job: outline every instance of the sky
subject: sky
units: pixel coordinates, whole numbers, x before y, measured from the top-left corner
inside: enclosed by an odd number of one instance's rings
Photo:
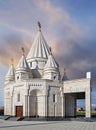
[[[62,73],[63,68],[66,68],[67,74],[70,80],[71,79],[79,78],[83,78],[87,75],[86,74],[87,71],[91,71],[94,76],[95,76],[96,72],[96,49],[95,51],[96,45],[96,0],[91,0],[93,1],[87,0],[0,0],[0,77],[2,82],[0,82],[0,104],[3,104],[3,98],[4,78],[5,76],[11,63],[10,59],[13,58],[15,68],[21,56],[21,47],[23,46],[25,48],[26,56],[33,42],[34,38],[38,31],[37,21],[40,21],[42,28],[42,32],[48,44],[48,45],[52,47],[52,52],[60,67],[61,75],[64,73]]]

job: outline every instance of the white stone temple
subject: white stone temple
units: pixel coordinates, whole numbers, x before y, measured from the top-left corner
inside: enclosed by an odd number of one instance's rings
[[[20,60],[18,64],[15,69],[13,63],[12,64],[5,78],[4,97],[4,115],[9,115],[19,117],[67,117],[71,116],[71,117],[76,115],[76,100],[79,99],[85,99],[85,103],[86,117],[91,117],[91,76],[90,72],[87,72],[87,74],[86,78],[71,80],[68,79],[65,70],[64,72],[64,76],[61,78],[60,76],[59,65],[56,61],[53,55],[51,50],[48,45],[42,33],[40,24],[38,21],[39,30],[37,34],[30,50],[26,58],[23,47],[22,49],[22,55]]]

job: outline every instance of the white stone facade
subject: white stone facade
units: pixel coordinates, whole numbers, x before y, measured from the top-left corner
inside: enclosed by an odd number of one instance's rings
[[[24,50],[23,49],[23,54],[16,68],[14,69],[13,63],[9,70],[5,78],[4,97],[4,114],[7,115],[18,116],[23,117],[21,116],[44,117],[58,117],[75,116],[76,112],[76,99],[80,99],[84,98],[86,102],[86,117],[91,117],[91,79],[87,77],[87,78],[83,79],[73,80],[62,80],[60,78],[59,66],[57,62],[55,60],[52,53],[45,40],[41,32],[41,28],[39,28],[39,31],[35,39],[27,57],[27,59],[24,54]],[[65,79],[64,75],[62,79]]]

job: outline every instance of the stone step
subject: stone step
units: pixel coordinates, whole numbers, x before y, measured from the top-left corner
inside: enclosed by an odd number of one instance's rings
[[[0,119],[6,120],[10,118],[11,117],[6,115],[4,116],[0,116]]]
[[[90,122],[96,122],[96,118],[89,118],[81,117],[77,118],[79,117],[75,118],[50,118],[52,117],[45,118],[37,117],[39,118],[33,117],[25,117],[21,120],[26,121],[77,121]]]
[[[6,120],[13,121],[20,121],[24,118],[18,117],[12,117],[12,116]]]
[[[48,118],[40,117],[35,118],[37,117],[24,117],[23,121],[70,121],[70,118],[59,118],[61,117],[57,118],[49,117]]]

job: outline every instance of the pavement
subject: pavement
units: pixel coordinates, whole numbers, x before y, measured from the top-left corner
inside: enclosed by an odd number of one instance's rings
[[[96,122],[90,122],[74,121],[7,121],[0,119],[0,130],[96,130]]]

